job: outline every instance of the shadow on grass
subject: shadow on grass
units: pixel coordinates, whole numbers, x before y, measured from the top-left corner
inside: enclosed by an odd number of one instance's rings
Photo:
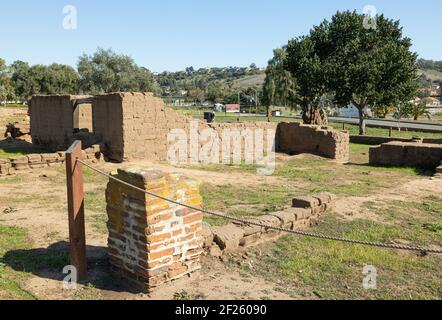
[[[29,154],[36,153],[35,154],[48,152],[43,149],[29,142],[22,140],[9,138],[4,140],[0,141],[0,155],[3,154],[11,157]]]
[[[69,264],[69,243],[62,241],[51,245],[47,248],[13,250],[6,252],[0,262],[16,271],[30,273],[42,278],[56,280],[62,282],[66,274],[63,274],[63,268]],[[87,246],[87,255],[88,279],[82,284],[89,284],[98,289],[117,292],[142,293],[142,291],[115,276],[111,275],[105,247],[91,246]]]
[[[435,170],[430,169],[422,167],[408,167],[392,165],[391,166],[385,165],[375,165],[367,163],[360,163],[350,162],[345,164],[346,166],[363,167],[368,169],[381,170],[388,170],[401,172],[409,172],[418,176],[432,177],[435,173]]]

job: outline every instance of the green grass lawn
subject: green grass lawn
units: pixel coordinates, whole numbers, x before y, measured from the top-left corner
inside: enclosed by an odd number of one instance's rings
[[[350,144],[351,160],[349,164],[343,165],[321,159],[311,158],[298,158],[282,163],[278,163],[273,176],[282,178],[280,185],[257,184],[252,188],[245,188],[241,186],[231,185],[214,186],[209,183],[204,184],[201,189],[204,209],[215,210],[238,216],[255,216],[277,211],[291,203],[292,198],[296,196],[308,195],[325,191],[333,193],[339,196],[365,196],[390,189],[392,185],[392,180],[396,184],[423,176],[432,176],[435,172],[418,168],[374,166],[367,165],[368,159],[369,146],[358,144]],[[234,174],[256,174],[256,166],[248,165],[202,165],[200,166],[190,166],[186,168],[217,172],[226,172]],[[229,222],[219,218],[205,217],[207,222],[214,225],[224,224]]]
[[[5,254],[13,250],[24,249],[30,249],[30,243],[23,229],[16,227],[9,227],[0,225],[0,300],[9,299],[35,299],[34,295],[23,288],[23,283],[29,276],[29,274],[15,271],[10,267],[5,258]]]
[[[21,156],[31,154],[43,153],[45,152],[39,149],[28,149],[14,150],[0,147],[0,159],[9,159],[9,158]]]
[[[442,133],[435,133],[421,132],[401,130],[402,131],[393,130],[391,136],[398,138],[412,138],[416,137],[427,138],[442,138]],[[368,137],[369,136],[389,137],[389,129],[383,128],[377,128],[367,127],[366,129]],[[344,129],[349,131],[350,135],[359,135],[359,126],[355,125],[346,124]],[[331,123],[330,125],[336,129],[343,129],[342,123]]]
[[[252,249],[253,264],[234,263],[235,267],[246,276],[251,273],[262,277],[276,284],[280,290],[294,297],[336,299],[442,299],[442,257],[432,255],[423,257],[410,253],[285,235],[275,243],[269,243]],[[280,210],[289,204],[294,196],[309,195],[322,191],[329,191],[343,198],[353,196],[367,197],[380,194],[409,181],[431,176],[433,172],[412,168],[371,166],[367,165],[369,146],[357,144],[350,144],[351,163],[344,165],[310,156],[292,158],[278,163],[271,181],[245,186],[232,184],[216,185],[209,183],[202,184],[203,208],[242,217],[256,216]],[[384,201],[368,200],[362,205],[378,218],[371,220],[363,219],[343,220],[338,212],[329,211],[311,231],[361,240],[384,242],[407,243],[425,246],[442,247],[442,197],[438,195],[429,195],[423,199],[406,201]],[[33,250],[25,231],[18,227],[3,226],[0,219],[0,299],[34,299],[38,297],[26,290],[26,281],[33,274],[38,274],[43,270],[61,270],[67,263],[66,251]],[[87,220],[92,226],[97,235],[106,235],[106,207],[104,193],[107,179],[85,167],[85,203]],[[28,196],[17,194],[14,200],[0,197],[3,204],[30,202],[38,208],[61,202],[55,195],[39,194]],[[205,165],[188,167],[194,169],[235,174],[256,174],[256,166],[243,164],[237,166]],[[378,290],[367,290],[362,287],[362,269],[368,264],[378,269]],[[73,298],[78,299],[100,298],[100,290],[90,285],[77,290]],[[55,174],[46,178],[48,182],[58,185],[64,183],[64,167],[54,167]],[[9,185],[29,183],[29,175],[2,178],[1,182]],[[205,220],[212,225],[224,225],[226,220],[206,216]]]
[[[267,246],[262,252],[261,258],[257,259],[253,270],[244,270],[244,272],[256,272],[268,280],[281,282],[280,290],[295,297],[303,296],[310,297],[312,292],[317,298],[330,299],[442,299],[442,260],[440,256],[432,255],[422,257],[416,254],[384,249],[353,245],[336,242],[291,236],[284,236],[274,245]],[[393,226],[366,220],[343,221],[331,213],[312,231],[368,241],[384,242],[411,241],[424,245],[442,245],[442,231],[435,232],[422,229],[417,234],[414,226]],[[364,276],[362,272],[364,267],[369,265],[377,268],[377,290],[364,289],[362,283]]]
[[[215,112],[216,118],[216,122],[221,123],[238,122],[238,118],[240,122],[253,122],[268,121],[267,117],[257,116],[241,116],[234,114],[226,114],[222,112]],[[430,138],[442,138],[442,134],[438,133],[429,133],[412,131],[402,130],[392,130],[392,137],[403,138],[411,138],[415,137]],[[378,128],[366,127],[367,135],[372,136],[388,137],[390,132],[388,128]],[[180,109],[174,109],[179,113],[199,119],[203,119],[204,110]],[[286,122],[301,122],[301,119],[297,119],[281,117],[271,117],[270,121],[275,123]],[[351,135],[359,135],[359,128],[357,125],[345,124],[345,130],[348,130]],[[332,122],[329,124],[336,129],[343,130],[343,124]],[[437,120],[433,122],[439,123]],[[210,109],[205,111],[211,111]]]

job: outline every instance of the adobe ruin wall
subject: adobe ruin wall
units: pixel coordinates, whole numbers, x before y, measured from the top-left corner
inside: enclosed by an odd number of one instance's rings
[[[144,159],[154,161],[168,161],[168,151],[171,143],[176,143],[180,138],[170,141],[170,133],[174,130],[181,131],[189,152],[193,148],[191,139],[193,133],[199,137],[203,135],[207,138],[212,135],[218,139],[219,143],[217,153],[214,157],[221,160],[226,157],[221,148],[225,131],[238,132],[244,137],[244,133],[252,134],[253,147],[260,154],[266,154],[271,150],[293,153],[311,153],[344,162],[348,161],[349,149],[349,132],[335,130],[329,127],[307,126],[295,123],[281,124],[262,122],[228,123],[208,123],[178,114],[170,108],[164,106],[162,99],[155,97],[150,93],[115,93],[95,97],[93,104],[93,126],[95,135],[105,146],[105,153],[109,159],[119,162],[134,159]],[[240,143],[242,159],[247,159],[250,148],[243,139]],[[201,150],[209,140],[199,139],[196,148]],[[264,141],[259,143],[257,138],[262,136]],[[189,158],[193,156],[188,152]]]
[[[234,152],[239,153],[241,161],[254,159],[253,163],[257,163],[256,159],[272,152],[301,153],[310,153],[344,162],[348,161],[349,149],[349,133],[328,127],[310,126],[293,123],[248,122],[240,123],[208,123],[182,115],[165,106],[163,100],[150,93],[112,93],[93,97],[92,104],[80,104],[75,109],[75,100],[89,98],[85,96],[60,95],[48,96],[34,95],[30,102],[30,129],[33,143],[51,152],[66,150],[75,140],[82,140],[85,147],[100,143],[103,147],[103,152],[108,160],[119,162],[137,159],[143,159],[155,162],[162,162],[170,160],[170,151],[173,144],[184,144],[188,163],[199,163],[203,162],[224,163],[230,159],[235,163]],[[223,148],[226,144],[231,149]]]

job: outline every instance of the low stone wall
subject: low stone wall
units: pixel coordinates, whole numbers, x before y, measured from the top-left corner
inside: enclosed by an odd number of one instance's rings
[[[32,154],[14,157],[9,158],[4,160],[0,159],[0,176],[4,176],[14,174],[19,172],[48,167],[51,167],[63,165],[65,160],[65,152],[59,152],[53,153]],[[100,145],[95,145],[87,149],[83,150],[83,159],[89,161],[93,163],[98,163],[99,161],[103,161],[103,156],[100,150]]]
[[[204,226],[204,231],[205,239],[204,246],[211,256],[220,256],[225,253],[229,253],[265,242],[274,240],[285,234],[277,231],[255,226],[247,226],[231,223],[227,225],[218,227]],[[246,219],[262,224],[274,227],[280,227],[292,230],[298,230],[316,223],[321,215],[331,208],[336,197],[329,193],[321,193],[310,197],[300,197],[293,199],[292,207],[286,210],[265,215],[253,219],[251,218]]]
[[[192,211],[160,199],[153,197],[110,179],[107,187],[106,194],[109,236],[108,241],[108,251],[112,270],[119,276],[132,283],[144,291],[148,292],[166,282],[173,280],[200,269],[200,257],[203,252],[202,224],[203,214],[198,211]],[[200,207],[202,201],[199,192],[200,183],[177,174],[165,174],[159,171],[133,168],[119,170],[112,174],[117,178],[148,191],[180,202],[189,205]]]
[[[348,132],[336,130],[330,127],[326,127],[307,125],[296,123],[280,123],[278,126],[276,140],[277,150],[286,153],[309,153],[333,159],[342,162],[349,162],[349,146],[350,138]]]
[[[442,144],[428,144],[416,142],[390,142],[379,146],[370,148],[370,164],[375,165],[409,166],[433,169],[437,168],[440,164],[442,159]]]

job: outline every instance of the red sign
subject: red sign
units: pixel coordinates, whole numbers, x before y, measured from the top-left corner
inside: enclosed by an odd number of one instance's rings
[[[240,105],[238,104],[226,104],[226,112],[229,113],[240,113]]]

